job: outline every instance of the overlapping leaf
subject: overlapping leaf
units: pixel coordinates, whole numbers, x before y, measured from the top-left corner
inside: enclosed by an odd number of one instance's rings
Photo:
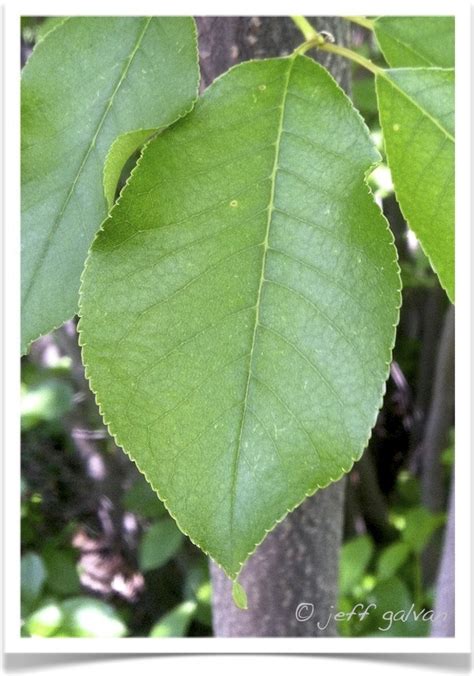
[[[454,68],[454,17],[450,16],[386,16],[375,19],[374,28],[378,43],[389,65],[394,68],[405,67],[427,67],[434,66],[446,68]]]
[[[62,323],[76,312],[80,276],[89,245],[107,210],[102,184],[102,172],[105,157],[115,137],[128,131],[166,126],[190,109],[197,94],[198,75],[195,28],[191,17],[76,17],[67,19],[49,31],[39,43],[24,69],[22,80],[22,352],[36,338]]]
[[[103,175],[104,192],[109,209],[113,206],[121,174],[127,161],[138,150],[151,138],[156,131],[155,129],[141,129],[119,135],[112,144],[105,160]]]
[[[376,81],[380,118],[383,130],[389,165],[392,173],[396,194],[405,217],[420,241],[450,299],[454,302],[454,190],[455,186],[454,169],[454,71],[447,69],[419,69],[394,69],[376,77]]]
[[[276,522],[313,492],[339,478],[363,452],[380,405],[390,361],[400,298],[398,269],[391,234],[363,179],[368,170],[379,158],[361,118],[325,69],[300,56],[241,64],[216,81],[200,99],[192,113],[150,143],[133,178],[93,243],[84,274],[81,295],[80,336],[87,373],[109,429],[145,474],[183,530],[235,578],[245,560]]]

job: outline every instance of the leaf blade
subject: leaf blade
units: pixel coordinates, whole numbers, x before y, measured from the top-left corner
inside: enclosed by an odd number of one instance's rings
[[[454,16],[385,16],[376,18],[374,25],[374,31],[381,50],[390,67],[394,68],[407,67],[437,67],[454,68]]]
[[[396,195],[405,218],[416,235],[449,298],[453,303],[455,294],[454,237],[454,71],[439,69],[396,69],[376,77],[376,85],[381,125],[383,130],[388,162],[393,177]]]
[[[75,17],[66,19],[39,42],[23,71],[22,82],[22,352],[26,351],[30,342],[61,324],[76,312],[80,275],[91,239],[108,211],[101,187],[103,162],[113,140],[123,132],[169,124],[190,109],[197,94],[198,77],[195,28],[192,19],[185,17]],[[77,61],[78,50],[86,55],[80,70]]]
[[[131,182],[92,246],[81,289],[80,337],[87,373],[109,428],[146,476],[184,532],[234,578],[256,543],[308,494],[340,477],[364,448],[381,401],[398,314],[400,284],[393,241],[364,181],[365,172],[379,159],[360,117],[326,71],[305,57],[244,63],[217,80],[200,99],[193,113],[150,143]],[[346,369],[330,357],[334,346],[352,363],[349,388],[368,385],[368,408],[362,413],[344,388]],[[344,280],[348,270],[356,279],[369,281],[369,299],[362,300]],[[116,384],[127,385],[127,422],[124,417]],[[349,334],[339,323],[348,311],[353,321]],[[324,347],[326,375],[318,361],[318,344]],[[119,318],[120,335],[107,324],[107,317]],[[376,328],[370,317],[382,315]],[[336,193],[329,189],[336,176]],[[353,148],[349,163],[346,148]]]

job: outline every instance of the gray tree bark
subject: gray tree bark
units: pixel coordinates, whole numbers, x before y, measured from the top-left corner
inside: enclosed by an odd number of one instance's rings
[[[245,611],[237,609],[232,600],[231,583],[223,572],[212,563],[211,570],[213,589],[213,622],[215,635],[223,637],[285,637],[336,636],[336,628],[332,617],[336,610],[338,587],[338,559],[343,527],[344,479],[310,497],[296,510],[288,515],[267,537],[247,563],[239,580],[247,591],[249,609]]]
[[[454,306],[450,306],[446,313],[438,350],[437,361],[435,367],[432,398],[422,445],[422,499],[425,506],[432,511],[439,511],[445,508],[445,491],[443,485],[442,468],[440,462],[440,456],[442,451],[446,446],[449,429],[453,425],[454,413],[454,369],[455,329]]]
[[[448,519],[445,535],[443,552],[437,581],[435,611],[435,617],[432,627],[431,636],[436,637],[450,637],[455,635],[455,527],[454,480],[452,484],[449,504]]]
[[[220,637],[321,636],[336,636],[335,622],[329,620],[336,607],[338,586],[338,561],[343,525],[344,479],[309,498],[270,533],[246,565],[240,579],[248,594],[249,610],[243,611],[236,608],[232,600],[230,582],[217,566],[211,565],[213,589],[213,622],[215,635]],[[304,40],[289,18],[283,17],[204,17],[198,19],[202,81],[203,89],[224,71],[243,60],[287,55]],[[350,66],[332,53],[316,53],[317,60],[327,67],[345,90],[350,90]],[[331,17],[322,17],[312,20],[317,29],[330,31],[340,45],[347,41],[349,27],[342,19]]]
[[[454,421],[454,373],[455,351],[455,319],[454,306],[450,306],[446,312],[443,329],[439,342],[430,409],[428,414],[424,437],[421,446],[422,472],[421,476],[422,504],[433,512],[439,512],[445,509],[446,503],[446,492],[441,461],[441,453],[446,447],[448,439],[448,432]],[[441,533],[437,532],[433,537],[424,552],[422,558],[424,584],[432,584],[436,577],[441,546]]]

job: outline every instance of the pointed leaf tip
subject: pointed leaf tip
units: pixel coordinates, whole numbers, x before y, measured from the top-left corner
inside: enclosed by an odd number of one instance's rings
[[[232,584],[232,597],[235,604],[239,609],[244,610],[248,610],[248,604],[247,595],[245,590],[241,584],[235,579]]]

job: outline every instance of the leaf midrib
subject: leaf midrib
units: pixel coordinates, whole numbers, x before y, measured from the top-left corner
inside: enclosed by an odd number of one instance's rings
[[[112,94],[108,102],[91,141],[82,160],[78,170],[61,208],[49,232],[32,272],[29,283],[24,294],[22,301],[25,305],[31,292],[35,280],[43,264],[52,239],[60,224],[69,203],[74,193],[75,189],[89,157],[94,147],[99,134],[104,124],[111,109],[116,96],[126,78],[131,65],[138,50],[142,42],[153,17],[147,17],[145,21],[144,27],[139,35],[135,45],[126,61],[122,71]]]
[[[296,56],[292,55],[288,60],[289,64],[284,83],[282,101],[280,106],[281,110],[278,123],[273,166],[271,176],[271,184],[265,237],[262,243],[263,248],[262,261],[257,297],[254,327],[249,358],[249,364],[239,432],[232,472],[230,500],[230,539],[231,551],[234,547],[234,514],[236,494],[236,484],[243,434],[247,412],[249,410],[248,402],[253,360],[259,321],[262,289],[265,279],[265,270],[267,254],[269,249],[269,237],[274,208],[276,179],[277,175],[281,140],[283,133],[283,124],[290,77]]]

